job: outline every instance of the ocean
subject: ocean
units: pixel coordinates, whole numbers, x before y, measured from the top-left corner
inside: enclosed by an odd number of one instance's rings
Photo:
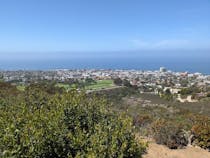
[[[168,57],[164,58],[160,57],[143,57],[145,58],[139,57],[113,57],[115,58],[110,57],[100,58],[101,57],[91,58],[81,58],[52,59],[31,59],[25,60],[21,59],[17,60],[0,60],[0,70],[41,70],[64,69],[124,69],[147,70],[157,70],[162,66],[167,68],[168,70],[180,72],[199,72],[205,74],[210,74],[210,58],[201,57],[197,58],[186,58]]]

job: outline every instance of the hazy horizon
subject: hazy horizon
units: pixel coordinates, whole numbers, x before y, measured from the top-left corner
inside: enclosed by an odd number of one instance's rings
[[[175,54],[167,54],[168,50],[161,53],[159,51],[158,55],[155,55],[156,52],[145,53],[142,55],[137,51],[135,52],[113,52],[107,52],[107,54],[97,55],[97,52],[84,56],[82,52],[73,55],[69,54],[62,55],[58,55],[54,51],[54,55],[48,56],[41,54],[36,54],[29,56],[23,58],[20,54],[15,58],[10,58],[10,56],[5,57],[4,59],[0,58],[0,69],[5,70],[40,70],[63,69],[125,69],[148,70],[158,70],[162,66],[163,66],[170,70],[175,71],[179,71],[183,72],[187,71],[192,72],[200,72],[206,74],[210,74],[209,64],[210,58],[209,54],[206,52],[198,53],[190,51],[187,54],[180,51],[179,55]],[[134,55],[128,55],[130,54],[136,54]],[[194,53],[196,55],[191,55]],[[205,55],[201,55],[204,53]]]

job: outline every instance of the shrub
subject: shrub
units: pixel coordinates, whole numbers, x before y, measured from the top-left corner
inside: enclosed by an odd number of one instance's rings
[[[132,121],[130,118],[124,115],[116,115],[108,109],[106,101],[104,100],[93,97],[88,97],[83,93],[78,94],[75,90],[61,95],[57,94],[49,94],[40,90],[36,87],[34,92],[34,88],[25,89],[26,91],[20,102],[13,102],[13,105],[4,106],[0,106],[0,157],[43,158],[55,158],[88,157],[140,157],[145,150],[146,146],[137,141],[133,132]],[[0,104],[6,104],[3,99]]]
[[[195,93],[193,94],[198,93],[201,91],[196,87],[190,87],[188,88],[183,88],[180,92],[181,95],[189,95]]]
[[[146,126],[152,122],[152,117],[150,115],[146,114],[141,114],[143,115],[138,115],[134,117],[134,121],[133,121],[135,126],[145,127]]]
[[[121,86],[123,82],[122,79],[119,78],[115,78],[113,81],[115,85]]]
[[[165,120],[157,120],[152,124],[151,131],[153,136],[155,140],[158,144],[162,144],[167,146],[171,149],[174,149],[181,148],[187,145],[188,143],[188,141],[185,134],[187,134],[182,130],[181,126],[176,124],[172,122],[169,122]]]
[[[193,142],[194,144],[206,149],[208,149],[210,152],[210,119],[207,117],[201,116],[203,117],[199,116],[201,117],[196,117],[196,119],[195,123],[192,128],[192,132],[194,136],[193,138]]]

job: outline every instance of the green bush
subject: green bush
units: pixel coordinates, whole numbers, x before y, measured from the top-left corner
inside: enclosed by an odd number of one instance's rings
[[[115,78],[113,81],[115,85],[121,86],[123,83],[122,79],[118,78]]]
[[[124,115],[117,115],[109,110],[106,101],[93,97],[88,97],[83,93],[78,94],[76,91],[71,91],[62,95],[50,93],[50,94],[38,88],[31,87],[26,89],[25,93],[22,94],[22,98],[17,100],[7,106],[5,106],[7,100],[1,99],[0,112],[0,157],[29,158],[60,158],[83,157],[141,157],[147,145],[137,141],[133,132],[132,120],[128,117]]]
[[[199,88],[195,87],[188,87],[190,88],[185,88],[181,89],[180,94],[183,95],[188,95],[198,93],[200,92]]]

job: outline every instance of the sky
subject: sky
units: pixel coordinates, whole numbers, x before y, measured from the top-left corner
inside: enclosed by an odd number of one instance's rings
[[[171,55],[175,55],[179,52],[197,56],[201,53],[204,55],[210,55],[210,0],[118,0],[0,0],[0,59],[15,58],[56,58],[60,56],[66,57],[71,56],[101,56],[105,55],[112,56],[124,55],[124,56],[149,54],[150,55],[160,55],[165,52]]]

